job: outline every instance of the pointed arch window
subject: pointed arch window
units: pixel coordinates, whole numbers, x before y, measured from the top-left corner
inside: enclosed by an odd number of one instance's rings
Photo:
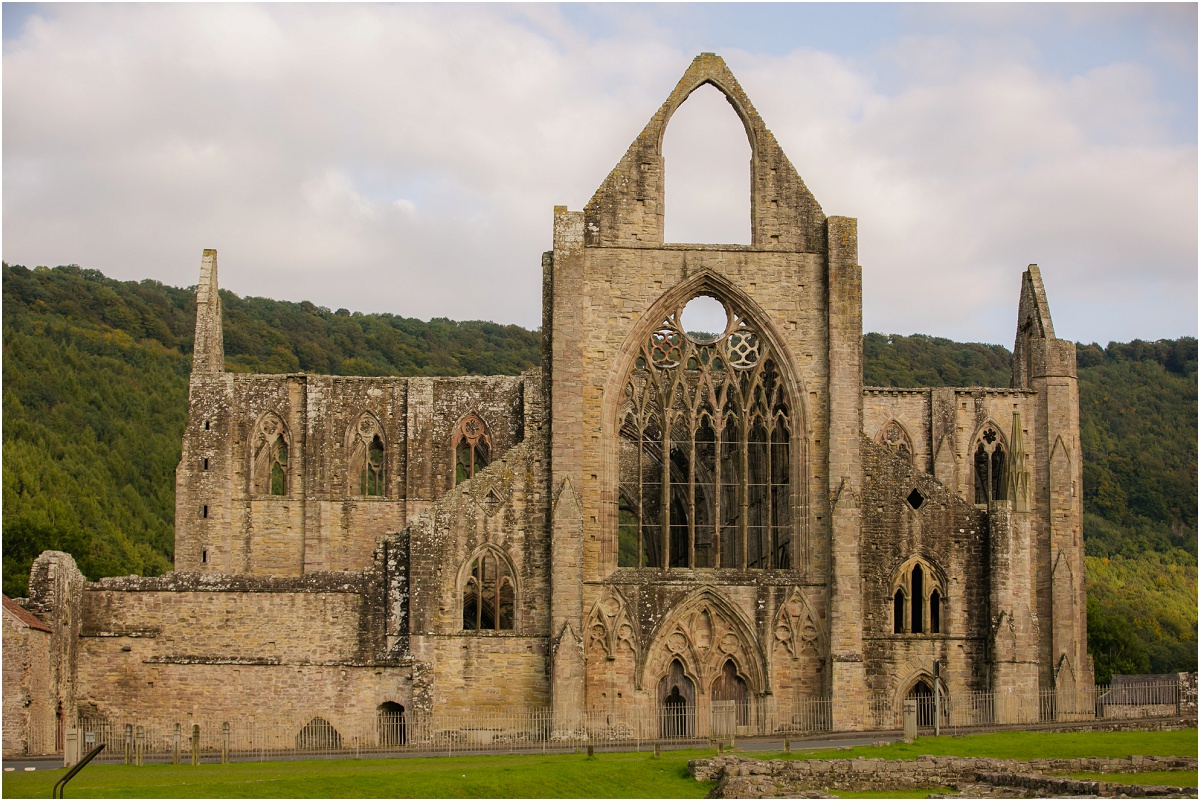
[[[474,477],[475,473],[487,466],[491,458],[491,443],[487,425],[477,414],[471,413],[461,420],[455,432],[452,444],[455,455],[455,480],[456,484]]]
[[[892,602],[892,633],[897,634],[945,634],[942,624],[944,597],[944,589],[937,573],[923,559],[914,559],[906,563],[893,580],[890,597]]]
[[[1002,501],[1007,499],[1007,456],[1003,442],[995,427],[987,426],[980,434],[975,447],[973,459],[975,484],[975,504],[986,504],[992,501]]]
[[[347,483],[352,494],[364,497],[381,497],[386,495],[386,451],[382,429],[376,419],[368,414],[364,414],[352,428],[348,436],[350,452],[348,463]]]
[[[702,293],[673,310],[643,344],[624,383],[619,436],[620,494],[629,510],[619,515],[618,567],[767,569],[793,567],[793,460],[794,402],[768,342],[733,305]],[[709,307],[708,318],[689,316],[699,300]]]
[[[467,568],[462,591],[462,626],[464,631],[497,630],[512,630],[515,626],[515,606],[516,588],[512,570],[508,559],[488,547],[472,559]]]
[[[290,491],[289,450],[289,437],[282,419],[274,413],[268,413],[259,422],[253,439],[252,470],[252,494],[263,496],[288,496]]]
[[[913,446],[911,438],[902,424],[893,419],[883,426],[876,438],[877,442],[890,448],[894,453],[911,466],[913,462]]]

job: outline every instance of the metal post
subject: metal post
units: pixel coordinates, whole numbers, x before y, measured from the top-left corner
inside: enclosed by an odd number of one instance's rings
[[[934,667],[934,733],[935,737],[940,735],[940,729],[941,707],[940,676],[941,660],[934,660]]]

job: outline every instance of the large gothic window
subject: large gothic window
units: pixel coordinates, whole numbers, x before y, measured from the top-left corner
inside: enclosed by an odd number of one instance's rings
[[[989,425],[980,434],[973,456],[975,483],[975,504],[986,504],[992,501],[1001,501],[1007,498],[1006,453],[1002,442],[995,428]]]
[[[281,418],[273,413],[268,413],[259,422],[253,442],[252,469],[252,492],[256,495],[268,495],[285,496],[289,494],[290,475],[289,470],[289,440],[285,426]]]
[[[669,314],[643,344],[623,389],[620,436],[620,500],[618,531],[618,565],[622,567],[689,568],[789,568],[793,566],[792,481],[793,401],[766,339],[747,322],[738,310],[707,295],[698,295]]]
[[[465,416],[454,433],[453,443],[455,458],[455,484],[474,477],[475,473],[488,465],[490,461],[491,451],[490,437],[486,424],[478,415],[472,413]]]
[[[376,419],[368,414],[364,414],[352,428],[348,438],[350,442],[350,453],[348,461],[348,484],[351,494],[368,497],[385,495],[385,449],[382,431]]]
[[[463,583],[462,600],[463,630],[510,630],[514,628],[515,586],[512,570],[507,559],[487,547],[470,561]]]

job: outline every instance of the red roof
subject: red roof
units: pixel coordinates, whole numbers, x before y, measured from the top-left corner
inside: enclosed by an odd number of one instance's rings
[[[29,627],[38,630],[52,633],[52,629],[37,617],[10,599],[6,596],[1,596],[3,601],[3,608],[13,614]]]

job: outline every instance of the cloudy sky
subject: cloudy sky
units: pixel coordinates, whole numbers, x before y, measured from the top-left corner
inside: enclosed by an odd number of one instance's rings
[[[1030,261],[1041,265],[1059,337],[1088,342],[1197,334],[1197,5],[712,4],[613,5],[3,4],[3,259],[28,266],[76,263],[119,278],[194,285],[205,246],[219,249],[221,285],[233,292],[422,318],[486,319],[535,327],[540,323],[540,253],[550,247],[553,205],[581,209],[699,51],[722,54],[827,214],[858,217],[866,330],[1012,344],[1020,272]],[[670,241],[747,241],[749,147],[731,110],[714,90],[704,88],[685,104],[667,132],[667,233]]]

